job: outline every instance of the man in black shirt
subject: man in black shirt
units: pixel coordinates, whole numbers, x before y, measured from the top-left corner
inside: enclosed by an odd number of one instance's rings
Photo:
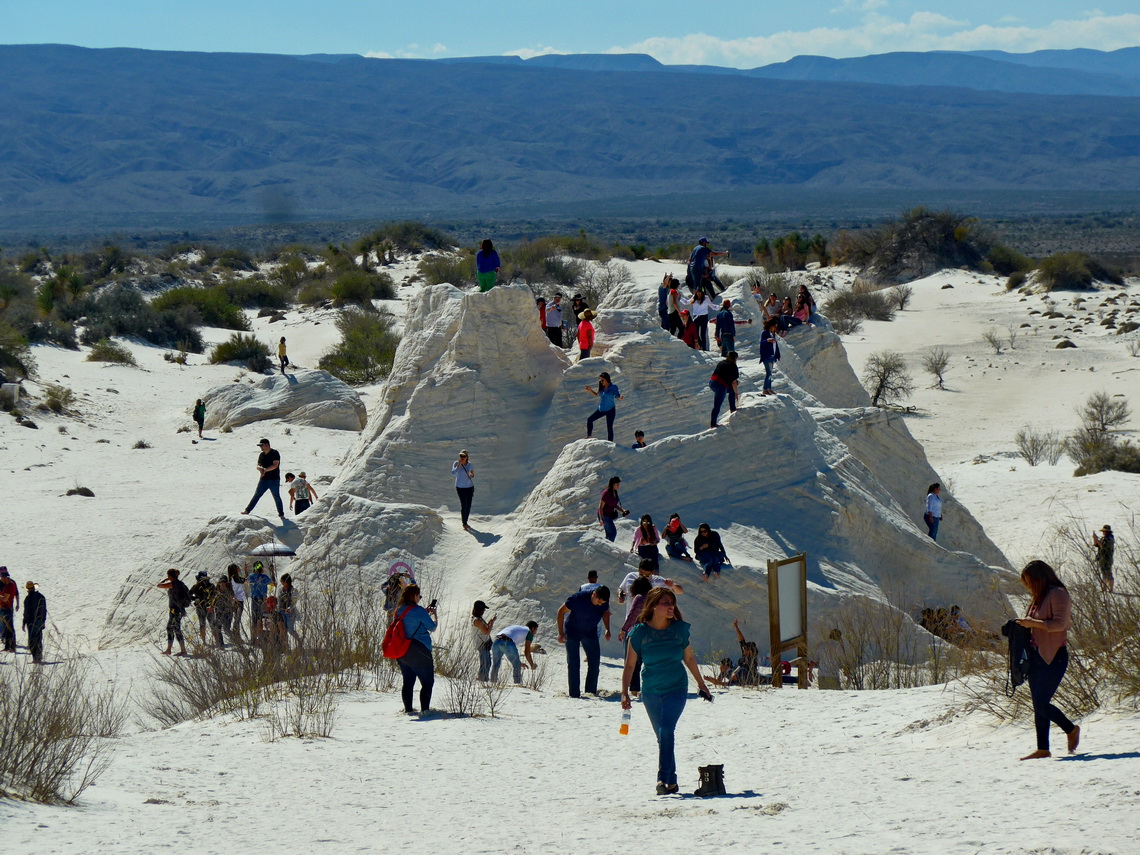
[[[738,382],[739,372],[737,366],[737,355],[736,351],[730,351],[725,359],[718,363],[709,381],[709,387],[714,393],[714,403],[711,415],[711,428],[718,427],[718,418],[725,396],[728,396],[730,412],[735,412],[738,393]]]
[[[280,495],[280,453],[271,448],[268,439],[262,439],[259,444],[261,451],[258,458],[257,468],[260,474],[260,479],[253,497],[242,514],[249,514],[264,493],[268,490],[272,495],[275,502],[278,514],[284,522],[284,514],[282,501]]]
[[[23,626],[27,632],[28,641],[27,646],[35,664],[42,664],[43,658],[43,635],[46,624],[47,614],[46,600],[43,594],[38,591],[34,582],[26,581],[27,594],[24,601]]]

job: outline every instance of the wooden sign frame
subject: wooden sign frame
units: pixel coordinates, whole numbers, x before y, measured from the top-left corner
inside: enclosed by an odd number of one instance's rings
[[[768,560],[767,567],[769,603],[770,655],[773,688],[783,687],[782,653],[793,648],[797,651],[797,658],[793,661],[797,669],[797,688],[807,689],[808,659],[807,616],[807,569],[806,552],[781,560]],[[785,599],[799,593],[799,634],[789,638],[782,638],[780,614],[780,568],[793,564],[799,564],[799,572],[794,582],[795,591],[784,589]]]

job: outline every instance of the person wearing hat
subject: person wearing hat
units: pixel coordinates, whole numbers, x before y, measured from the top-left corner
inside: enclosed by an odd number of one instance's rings
[[[207,571],[197,571],[195,584],[190,588],[190,595],[197,615],[199,626],[199,636],[201,641],[205,643],[208,618],[208,612],[212,609],[216,591],[209,580]]]
[[[484,682],[488,680],[491,664],[491,652],[493,640],[491,636],[496,618],[492,617],[488,621],[484,616],[488,606],[483,600],[476,600],[473,606],[471,624],[474,638],[474,642],[479,654],[479,665],[478,680]]]
[[[1110,525],[1106,524],[1102,528],[1099,533],[1094,532],[1092,538],[1093,545],[1096,550],[1096,558],[1097,566],[1101,576],[1102,587],[1109,592],[1113,592],[1114,586],[1113,566],[1115,545],[1115,539]]]
[[[167,577],[155,586],[168,592],[168,621],[166,629],[168,645],[163,655],[171,655],[174,640],[177,639],[180,649],[178,656],[188,656],[181,626],[181,622],[192,599],[188,588],[179,578],[180,572],[176,569],[172,568],[167,571]]]
[[[731,310],[731,300],[723,300],[721,309],[716,316],[714,337],[719,346],[722,356],[726,358],[728,353],[735,350],[736,322]],[[738,322],[742,324],[752,324],[751,318]]]
[[[455,479],[455,488],[461,504],[461,516],[462,526],[465,531],[470,531],[468,523],[472,505],[474,489],[474,471],[469,461],[469,455],[467,449],[462,449],[459,453],[457,460],[453,462],[451,471]]]
[[[7,567],[3,565],[0,569],[0,634],[5,652],[16,652],[16,639],[14,617],[14,613],[19,610],[20,593],[17,583],[10,578]]]
[[[715,296],[716,292],[712,284],[713,279],[706,283],[712,273],[712,258],[716,256],[726,256],[731,254],[727,251],[712,251],[707,237],[701,237],[691,253],[687,268],[687,283],[692,294],[698,290],[704,288],[711,296]]]
[[[257,468],[260,474],[259,481],[254,495],[247,506],[241,513],[247,516],[256,505],[264,493],[268,490],[271,494],[274,500],[278,514],[284,523],[284,510],[280,493],[281,474],[280,469],[280,453],[270,447],[269,439],[263,438],[259,443],[260,451],[257,464]]]
[[[24,603],[24,611],[22,623],[27,635],[27,647],[32,656],[33,663],[42,664],[43,656],[43,633],[46,626],[47,612],[46,600],[33,581],[26,581],[27,592]]]
[[[591,309],[586,308],[579,316],[581,322],[578,324],[577,337],[580,350],[579,362],[589,357],[596,337],[595,330],[591,322],[597,316]]]

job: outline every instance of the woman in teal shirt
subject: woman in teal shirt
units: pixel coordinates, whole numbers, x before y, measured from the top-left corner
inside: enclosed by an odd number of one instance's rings
[[[690,625],[682,620],[674,592],[665,586],[650,590],[638,622],[629,633],[625,667],[623,672],[621,701],[623,709],[630,709],[632,704],[628,690],[639,659],[642,667],[641,699],[652,724],[659,743],[659,760],[657,794],[661,795],[678,792],[674,743],[675,729],[687,701],[688,683],[686,667],[696,681],[700,697],[711,702],[712,697],[699,670],[689,639]]]

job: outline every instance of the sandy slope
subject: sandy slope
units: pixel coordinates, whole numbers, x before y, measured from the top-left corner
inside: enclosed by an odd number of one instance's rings
[[[703,848],[805,852],[1140,852],[1140,835],[1131,817],[1140,803],[1139,717],[1113,714],[1086,721],[1083,754],[1074,759],[1020,765],[1015,758],[1033,748],[1030,732],[948,714],[958,701],[939,687],[887,693],[729,691],[711,706],[692,700],[679,730],[678,758],[683,790],[696,786],[696,765],[723,761],[732,797],[708,801],[652,797],[655,748],[640,709],[628,739],[617,736],[618,708],[613,699],[571,702],[565,695],[561,649],[546,636],[552,677],[544,692],[514,691],[498,720],[405,719],[393,694],[364,693],[343,699],[333,740],[264,742],[259,725],[222,719],[124,736],[115,764],[75,809],[0,802],[4,848],[14,852],[206,852],[406,849],[415,852],[602,852],[628,846],[670,853]],[[8,490],[3,557],[20,583],[32,575],[43,584],[55,626],[80,648],[98,632],[111,597],[128,571],[221,513],[238,511],[254,487],[256,439],[271,435],[287,468],[306,468],[311,478],[333,473],[357,436],[344,432],[253,425],[196,445],[178,430],[201,391],[240,373],[195,361],[183,370],[162,361],[161,351],[133,344],[140,369],[101,365],[53,348],[36,348],[42,377],[80,392],[80,421],[36,414],[37,432],[0,419],[0,465]],[[1070,429],[1077,420],[1072,408],[1093,388],[1134,396],[1140,377],[1121,340],[1090,324],[1073,337],[1079,349],[1054,351],[1048,323],[1026,313],[1042,301],[1004,293],[997,281],[953,271],[916,283],[913,305],[891,324],[871,324],[846,342],[857,371],[870,352],[889,346],[912,360],[929,344],[945,344],[954,354],[947,391],[918,389],[909,423],[942,476],[1015,564],[1043,546],[1050,527],[1069,517],[1126,530],[1139,477],[1114,474],[1074,480],[1069,464],[1032,468],[1012,456],[1014,431],[1024,423]],[[286,334],[294,361],[309,366],[336,335],[329,317],[290,315],[286,325],[256,322],[267,342]],[[96,654],[106,678],[144,692],[152,654],[138,646]],[[980,341],[982,330],[1028,320],[1041,328],[1037,335],[1023,334],[1013,352],[994,357]],[[639,280],[657,282],[667,266],[646,262],[633,265]],[[95,500],[61,495],[78,483],[95,490]],[[603,688],[618,688],[617,668],[603,671]],[[447,540],[462,561],[466,540]],[[479,521],[492,534],[502,520]],[[153,448],[132,450],[139,438]]]

